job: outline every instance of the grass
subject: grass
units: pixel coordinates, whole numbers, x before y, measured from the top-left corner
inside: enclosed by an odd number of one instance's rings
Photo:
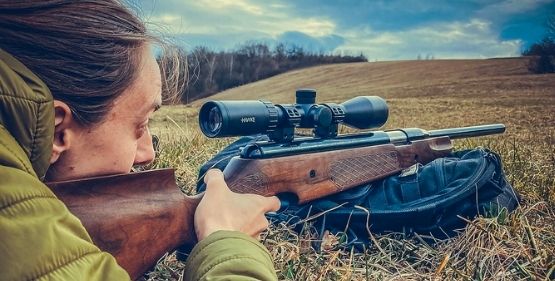
[[[498,59],[490,60],[388,62],[315,67],[288,73],[221,93],[214,98],[256,99],[262,97],[278,102],[294,103],[294,88],[309,86],[318,89],[320,101],[340,102],[357,95],[381,95],[388,101],[391,115],[385,128],[412,127],[431,129],[491,123],[504,123],[508,128],[506,133],[501,135],[454,141],[457,149],[485,146],[500,154],[509,180],[522,197],[522,205],[511,215],[503,212],[494,218],[478,218],[469,222],[457,237],[431,244],[426,237],[405,237],[399,234],[372,235],[375,242],[362,253],[338,247],[341,236],[327,235],[322,251],[316,251],[309,246],[315,236],[308,223],[301,234],[294,233],[286,225],[273,225],[263,236],[263,242],[272,254],[279,280],[554,280],[555,274],[555,75],[531,75],[527,73],[525,59]],[[162,140],[161,150],[155,167],[177,167],[178,181],[186,193],[194,194],[198,168],[233,139],[207,139],[200,133],[197,123],[198,103],[191,106],[173,106],[161,109],[153,119],[152,129]],[[155,270],[149,274],[149,280],[180,280],[184,263],[176,261],[174,255],[170,254],[159,262]]]

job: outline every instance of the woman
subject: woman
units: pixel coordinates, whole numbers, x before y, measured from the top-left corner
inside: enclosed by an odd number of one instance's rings
[[[54,279],[59,280],[124,280],[130,278],[113,257],[94,246],[84,227],[40,180],[58,181],[93,176],[129,172],[132,166],[152,162],[154,155],[148,124],[149,117],[162,103],[161,88],[169,79],[161,76],[151,45],[161,42],[147,33],[144,24],[124,6],[115,0],[76,1],[72,0],[22,1],[1,0],[0,5],[0,252],[0,280]],[[195,214],[195,227],[199,241],[189,258],[185,272],[185,279],[276,279],[270,256],[260,244],[249,236],[256,236],[268,225],[263,213],[279,209],[279,199],[232,193],[226,186],[221,172],[212,170],[206,175],[207,190]]]

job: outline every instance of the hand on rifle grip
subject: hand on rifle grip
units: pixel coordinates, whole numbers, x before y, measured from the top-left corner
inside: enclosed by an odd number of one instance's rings
[[[223,174],[220,170],[212,169],[205,174],[204,180],[206,184],[206,190],[204,195],[195,212],[195,229],[198,240],[200,241],[212,233],[221,230],[239,231],[247,234],[253,237],[257,237],[261,232],[267,228],[269,223],[264,215],[265,213],[277,211],[280,207],[280,201],[276,196],[268,197],[252,194],[243,194],[232,192],[225,182]]]

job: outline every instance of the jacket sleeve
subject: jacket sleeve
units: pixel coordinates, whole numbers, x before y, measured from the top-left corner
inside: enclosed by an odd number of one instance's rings
[[[231,231],[218,231],[210,235],[195,246],[188,259],[185,270],[185,280],[277,280],[277,278],[270,255],[267,249],[256,240],[243,233]]]
[[[129,280],[128,273],[117,264],[115,258],[108,254],[99,250],[92,242],[84,227],[76,217],[70,213],[64,204],[43,184],[36,178],[21,170],[0,165],[0,254],[0,275],[3,280]]]

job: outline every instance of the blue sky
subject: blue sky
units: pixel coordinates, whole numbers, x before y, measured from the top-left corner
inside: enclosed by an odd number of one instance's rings
[[[498,0],[444,1],[392,0],[391,1],[357,0],[332,1],[320,0],[277,1],[231,0],[130,0],[131,4],[139,9],[141,16],[155,28],[171,35],[180,44],[189,49],[195,46],[203,45],[215,50],[230,50],[248,41],[266,42],[271,45],[280,42],[302,46],[313,51],[332,52],[355,55],[362,52],[370,60],[396,60],[432,56],[437,59],[458,58],[484,58],[518,56],[522,50],[531,44],[538,41],[545,35],[547,18],[555,13],[555,0]]]

